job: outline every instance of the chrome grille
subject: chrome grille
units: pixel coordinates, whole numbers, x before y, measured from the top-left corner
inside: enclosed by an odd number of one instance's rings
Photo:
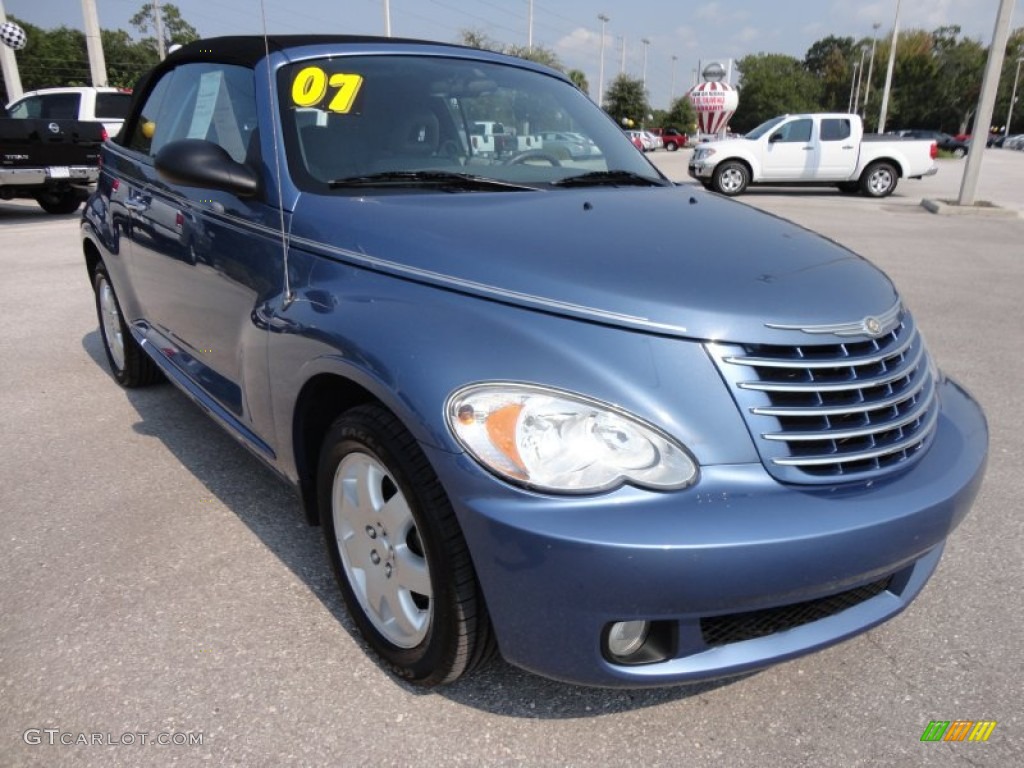
[[[938,416],[936,375],[921,337],[907,312],[892,330],[876,339],[792,346],[708,344],[708,349],[732,389],[768,470],[779,479],[789,482],[834,482],[839,479],[852,480],[906,464],[926,447],[934,432]]]

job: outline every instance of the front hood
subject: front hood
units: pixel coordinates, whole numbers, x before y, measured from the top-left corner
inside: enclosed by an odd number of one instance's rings
[[[297,202],[291,231],[293,245],[337,259],[486,298],[602,323],[699,339],[790,344],[811,339],[793,331],[767,328],[765,324],[807,326],[847,323],[882,314],[894,306],[898,296],[889,280],[863,258],[792,223],[690,187],[565,189],[535,192],[481,192],[384,194],[364,197],[301,195]]]

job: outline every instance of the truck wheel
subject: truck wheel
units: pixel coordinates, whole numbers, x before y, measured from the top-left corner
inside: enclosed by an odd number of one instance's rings
[[[898,175],[894,166],[885,162],[878,162],[869,166],[864,172],[860,180],[860,187],[863,192],[870,197],[881,198],[888,196],[895,190],[898,180]]]
[[[66,190],[62,192],[43,192],[36,196],[36,201],[44,211],[50,214],[67,214],[75,212],[79,207],[81,203],[80,195],[74,190]]]
[[[676,142],[670,142],[665,144],[665,149],[668,151],[674,151],[678,150],[679,146]]]
[[[495,646],[467,546],[447,496],[414,438],[389,411],[375,405],[362,405],[347,412],[336,420],[324,439],[317,476],[319,512],[330,560],[348,610],[367,642],[399,676],[419,685],[430,686],[452,681],[492,656]]]
[[[162,380],[164,375],[150,357],[143,351],[129,331],[122,315],[117,298],[104,265],[101,263],[94,272],[93,281],[98,319],[105,351],[111,371],[118,383],[127,388],[146,386]]]
[[[962,158],[966,156],[967,152],[965,148],[961,147],[957,147],[952,150],[952,154],[954,158]]]
[[[749,182],[749,173],[745,165],[736,161],[725,161],[717,166],[714,172],[712,180],[713,188],[721,194],[728,196],[737,196],[745,190]]]

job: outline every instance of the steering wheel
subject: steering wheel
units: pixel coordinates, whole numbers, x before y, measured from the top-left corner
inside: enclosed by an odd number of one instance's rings
[[[561,167],[561,161],[553,155],[542,150],[528,150],[513,156],[504,162],[505,165],[523,164],[531,160],[540,160],[545,161],[556,167]]]

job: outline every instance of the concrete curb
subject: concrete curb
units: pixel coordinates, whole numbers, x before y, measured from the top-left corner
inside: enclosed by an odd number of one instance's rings
[[[999,206],[987,201],[979,201],[970,206],[961,206],[954,200],[926,199],[921,200],[921,206],[930,212],[939,215],[960,215],[990,217],[1018,217],[1017,211]]]

